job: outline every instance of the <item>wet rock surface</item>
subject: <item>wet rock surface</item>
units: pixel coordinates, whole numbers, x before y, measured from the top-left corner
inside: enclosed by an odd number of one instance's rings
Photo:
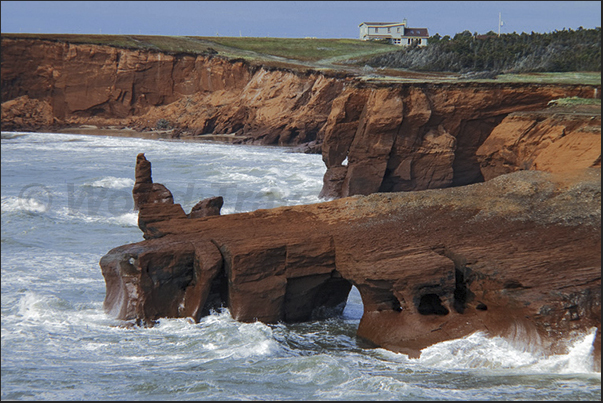
[[[558,174],[530,170],[506,174],[483,183],[445,189],[354,196],[311,205],[283,207],[231,215],[190,218],[185,214],[171,215],[172,204],[156,202],[145,214],[144,241],[111,249],[99,262],[108,287],[104,308],[119,318],[149,324],[161,317],[191,317],[196,320],[216,306],[227,306],[234,318],[241,321],[292,322],[308,320],[341,313],[352,285],[359,289],[365,308],[357,336],[378,346],[415,356],[426,346],[479,331],[505,336],[529,348],[550,353],[564,351],[566,341],[573,333],[598,328],[594,350],[595,362],[600,368],[600,298],[601,292],[600,169],[595,168]]]

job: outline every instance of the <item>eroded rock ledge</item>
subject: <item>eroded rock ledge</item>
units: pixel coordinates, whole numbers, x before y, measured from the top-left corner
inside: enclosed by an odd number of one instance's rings
[[[601,194],[600,169],[589,169],[561,175],[529,170],[503,175],[483,183],[447,189],[354,196],[318,204],[277,208],[246,213],[195,218],[186,214],[161,185],[151,183],[150,163],[140,154],[137,159],[135,197],[139,204],[139,224],[146,240],[111,250],[99,261],[106,283],[105,309],[121,319],[150,323],[162,317],[191,317],[197,321],[214,307],[227,306],[234,318],[241,321],[298,322],[336,314],[342,310],[352,285],[359,289],[365,310],[358,329],[358,336],[384,348],[417,356],[420,350],[435,343],[482,331],[495,335],[502,335],[546,352],[564,351],[564,341],[574,333],[598,328],[594,349],[595,365],[600,371],[601,289]],[[148,189],[146,201],[141,203],[140,183]]]

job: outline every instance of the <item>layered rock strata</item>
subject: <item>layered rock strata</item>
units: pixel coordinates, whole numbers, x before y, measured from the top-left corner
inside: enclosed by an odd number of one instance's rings
[[[227,306],[233,318],[241,321],[298,322],[341,313],[352,285],[359,289],[365,309],[358,329],[358,337],[379,346],[415,357],[427,346],[478,331],[507,337],[529,349],[549,353],[565,351],[565,341],[576,333],[598,329],[594,348],[595,366],[600,369],[601,291],[600,168],[561,174],[525,171],[502,175],[487,182],[447,189],[354,196],[312,205],[284,207],[238,214],[191,218],[168,201],[140,205],[140,219],[145,241],[112,249],[100,261],[107,288],[104,308],[120,319],[150,323],[162,317],[191,317],[196,321],[216,307]],[[146,167],[144,156],[138,156],[137,181]]]
[[[496,151],[501,135],[512,144],[514,140],[524,143],[523,133],[508,132],[510,127],[506,116],[517,111],[535,109],[545,89],[537,86],[509,87],[502,86],[466,88],[458,86],[413,85],[412,86],[361,90],[349,88],[335,101],[324,129],[322,153],[327,170],[321,195],[327,197],[343,197],[351,195],[442,188],[480,182],[485,179],[483,169],[493,157],[482,154]],[[592,131],[588,141],[575,140],[568,148],[558,148],[566,139],[546,151],[547,155],[567,154],[571,147],[573,154],[585,153],[594,154],[600,149],[600,109],[589,114],[543,122],[528,144],[520,144],[526,152],[533,154],[543,150],[569,132],[580,132],[584,126],[594,130],[598,124],[599,132]],[[528,164],[518,158],[505,160],[506,170],[488,169],[488,179],[500,174],[521,169],[548,169],[548,165]],[[541,122],[546,112],[522,117],[527,125]],[[564,169],[589,167],[585,162],[576,164],[568,157]],[[549,96],[561,88],[549,87]],[[584,137],[584,133],[576,133],[576,138]],[[548,134],[547,129],[555,131]]]
[[[173,128],[173,135],[220,139],[228,142],[279,145],[305,145],[304,150],[321,151],[327,170],[321,195],[328,198],[364,194],[429,189],[463,185],[483,181],[482,166],[492,164],[486,146],[479,158],[477,152],[494,130],[511,112],[540,110],[552,99],[574,96],[600,98],[600,86],[490,83],[393,83],[369,84],[351,75],[296,71],[252,66],[246,62],[208,55],[174,54],[118,48],[107,46],[52,42],[47,40],[15,39],[2,37],[2,130],[51,130],[81,125],[132,127],[143,131],[158,127]],[[518,158],[504,158],[505,169],[489,169],[488,175],[538,166]],[[573,142],[571,147],[588,147],[587,143]],[[542,135],[550,143],[556,134]],[[499,128],[496,138],[507,129]],[[535,146],[542,149],[545,141]]]
[[[540,170],[550,172],[565,172],[575,169],[581,169],[593,167],[601,168],[601,118],[600,114],[568,113],[553,113],[548,111],[515,113],[508,115],[492,132],[475,153],[485,180],[491,179],[502,174],[528,169]]]

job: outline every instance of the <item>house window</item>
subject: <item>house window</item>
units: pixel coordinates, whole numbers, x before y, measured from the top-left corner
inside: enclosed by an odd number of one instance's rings
[[[389,26],[387,29],[388,34],[389,33],[391,33],[391,29]]]
[[[408,44],[411,44],[411,40],[409,37],[408,42]]]
[[[375,31],[375,33],[378,33],[378,29],[376,26]]]
[[[398,26],[397,31],[399,33],[400,33],[400,29]]]

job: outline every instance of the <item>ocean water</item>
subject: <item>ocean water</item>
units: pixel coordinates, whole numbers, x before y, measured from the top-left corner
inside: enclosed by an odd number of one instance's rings
[[[224,195],[223,214],[287,205],[316,203],[325,169],[320,156],[292,153],[280,148],[98,136],[39,133],[1,133],[2,234],[1,259],[1,398],[5,400],[433,400],[601,400],[601,374],[592,372],[590,353],[595,331],[569,339],[569,354],[545,357],[500,338],[489,338],[479,333],[426,348],[418,360],[382,349],[364,349],[354,336],[363,310],[358,290],[352,289],[342,317],[292,325],[235,322],[226,308],[209,315],[197,324],[184,319],[163,319],[153,328],[125,328],[101,310],[106,288],[98,262],[113,247],[143,240],[132,207],[132,190],[136,155],[143,151],[152,164],[154,181],[165,184],[187,213],[200,198]]]

